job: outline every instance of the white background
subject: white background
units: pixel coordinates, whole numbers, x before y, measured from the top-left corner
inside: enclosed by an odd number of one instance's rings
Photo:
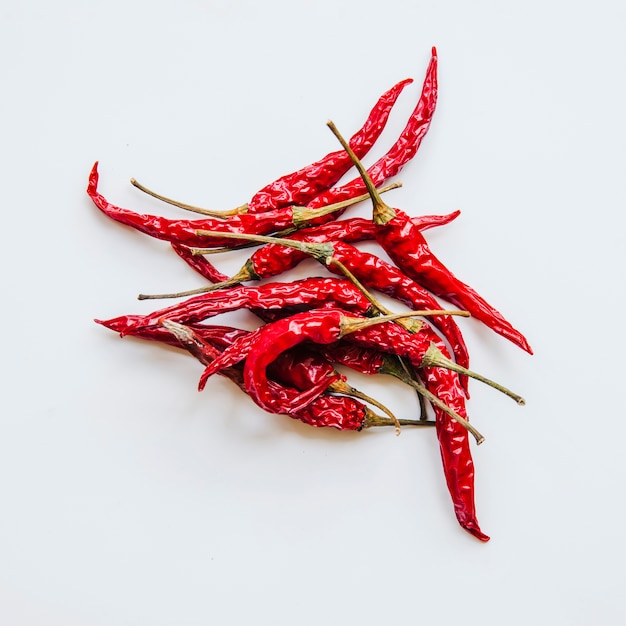
[[[60,2],[4,2],[0,7],[1,99],[3,405],[0,420],[0,623],[13,625],[388,624],[618,625],[626,622],[623,594],[624,532],[624,225],[626,8],[619,2],[558,2],[284,1]],[[476,288],[526,334],[536,353],[532,358],[471,320],[460,321],[476,368],[525,395],[526,408],[474,383],[468,411],[488,440],[475,453],[479,520],[492,541],[483,545],[458,528],[443,480],[434,432],[405,429],[398,439],[387,428],[365,433],[322,432],[258,410],[225,380],[215,377],[202,395],[195,391],[201,366],[186,354],[114,335],[91,319],[148,311],[160,305],[135,300],[136,294],[194,287],[203,282],[164,245],[113,223],[96,211],[84,192],[91,164],[100,160],[101,192],[113,202],[139,211],[182,215],[129,186],[129,177],[184,201],[223,209],[243,203],[266,183],[338,148],[324,122],[331,117],[346,135],[357,129],[380,93],[410,75],[416,83],[406,89],[368,163],[392,144],[417,99],[432,44],[438,46],[440,93],[435,119],[418,155],[400,174],[405,186],[387,199],[414,214],[463,210],[457,222],[427,234],[433,249],[458,276]],[[415,411],[413,395],[393,383],[357,380],[404,417]],[[246,255],[216,259],[226,273],[238,269]],[[227,321],[252,325],[252,318],[241,315]],[[366,203],[351,213],[368,215]]]

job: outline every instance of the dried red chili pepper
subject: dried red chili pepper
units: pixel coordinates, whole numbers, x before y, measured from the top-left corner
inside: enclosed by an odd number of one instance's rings
[[[320,395],[299,411],[290,413],[290,417],[315,427],[333,427],[340,430],[351,430],[358,431],[364,428],[394,425],[393,420],[377,414],[364,404],[349,396],[338,396]],[[197,332],[189,327],[170,322],[165,319],[164,323],[171,337],[176,337],[176,342],[184,347],[206,366],[221,353],[215,349],[198,336]],[[242,366],[235,366],[221,370],[219,373],[227,377],[247,393],[243,381]],[[151,333],[151,338],[156,338],[157,328],[151,328],[141,331]],[[400,420],[404,425],[422,425],[412,420]],[[160,340],[172,345],[171,338],[167,340],[161,332]]]
[[[189,266],[206,279],[213,283],[222,282],[230,278],[221,272],[203,256],[195,255],[189,247],[181,244],[171,243],[172,247],[179,257],[186,262]]]
[[[443,402],[444,406],[430,398],[435,412],[437,433],[446,481],[453,503],[456,517],[462,527],[481,541],[488,541],[489,537],[481,531],[476,514],[474,496],[474,467],[469,444],[468,431],[447,409],[451,409],[458,416],[467,419],[464,395],[455,373],[444,368],[427,366],[420,369],[426,388],[437,398]],[[420,349],[414,353],[408,348],[406,343],[398,341],[392,337],[396,328],[401,336],[404,329],[396,325],[386,323],[381,326],[369,326],[358,330],[347,336],[347,341],[356,341],[368,347],[374,346],[384,350],[387,343],[394,354],[414,355],[427,353],[434,337],[428,333],[419,333],[409,336],[411,347],[421,344]],[[381,360],[380,367],[374,371],[382,369],[385,360]],[[424,359],[415,358],[421,363]]]
[[[469,312],[474,317],[499,334],[531,354],[532,350],[524,336],[518,331],[495,309],[470,287],[455,277],[431,251],[424,237],[414,225],[410,217],[401,210],[389,207],[380,197],[364,167],[333,124],[329,121],[328,125],[350,155],[359,171],[367,187],[373,202],[373,222],[377,225],[376,240],[402,271],[438,296]]]
[[[428,128],[436,100],[437,90],[437,61],[436,50],[433,46],[431,59],[427,69],[420,98],[406,125],[398,139],[387,153],[376,161],[367,171],[375,185],[380,185],[386,180],[398,174],[401,170],[415,155]],[[307,204],[308,208],[317,209],[362,194],[366,188],[362,179],[358,177],[343,186],[331,189],[319,195]]]
[[[243,308],[252,309],[276,309],[301,305],[316,307],[327,301],[356,312],[365,313],[371,309],[370,301],[348,280],[329,277],[321,278],[312,277],[287,283],[274,282],[255,286],[238,286],[227,289],[203,294],[146,315],[126,315],[108,320],[95,321],[122,334],[130,334],[140,327],[159,326],[163,319],[186,324],[198,322],[218,314]]]
[[[257,212],[270,210],[293,204],[302,205],[307,204],[322,192],[332,187],[352,166],[352,162],[341,150],[326,155],[323,159],[289,175],[280,178],[255,194],[248,205],[248,212]],[[382,96],[371,112],[364,126],[350,140],[350,146],[362,158],[369,151],[384,129],[391,110],[404,87],[412,82],[412,79],[405,79],[397,84]]]
[[[336,151],[328,154],[320,160],[292,173],[283,176],[259,190],[249,202],[231,211],[212,211],[176,201],[156,193],[138,183],[135,179],[131,179],[131,183],[141,190],[158,199],[178,207],[212,216],[226,218],[236,214],[265,212],[293,205],[305,205],[319,194],[335,185],[352,166],[352,162],[344,151]],[[391,110],[405,86],[413,82],[412,79],[405,79],[383,94],[369,113],[367,120],[360,130],[351,137],[350,144],[354,151],[362,158],[367,154],[385,128]]]
[[[175,220],[152,215],[140,214],[111,204],[97,190],[99,176],[96,161],[90,174],[87,192],[96,206],[111,219],[131,227],[155,238],[188,246],[207,246],[207,241],[196,234],[199,229],[209,229],[225,233],[251,233],[266,234],[294,227],[299,227],[333,218],[331,214],[338,213],[345,205],[342,201],[338,207],[328,205],[323,209],[312,210],[305,207],[287,207],[264,213],[236,215],[226,220],[208,217],[196,220]],[[221,240],[217,238],[212,240],[215,246],[228,246],[232,239],[225,238]]]

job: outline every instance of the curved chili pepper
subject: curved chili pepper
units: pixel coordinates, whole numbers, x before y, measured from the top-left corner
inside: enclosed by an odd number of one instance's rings
[[[189,266],[206,279],[213,283],[222,282],[227,280],[229,277],[221,272],[203,256],[193,254],[192,250],[187,246],[180,244],[172,243],[171,246],[181,259],[185,261]]]
[[[428,127],[425,127],[425,107],[423,98],[420,98],[405,127],[397,140],[389,151],[368,169],[368,173],[375,185],[381,184],[389,178],[398,174],[404,166],[415,156],[424,135]],[[319,209],[333,203],[343,201],[363,193],[366,188],[362,179],[358,177],[343,186],[331,189],[319,195],[306,206],[312,209]],[[432,89],[436,95],[437,75],[437,61],[436,50],[433,46],[431,59],[426,72],[422,93]]]
[[[221,313],[242,308],[255,309],[275,309],[301,305],[316,307],[328,301],[356,312],[364,313],[371,309],[371,303],[348,279],[326,278],[309,278],[286,283],[267,283],[252,287],[243,285],[222,290],[205,293],[169,307],[164,308],[147,315],[126,315],[106,320],[96,320],[96,322],[123,334],[132,334],[137,328],[161,325],[163,319],[186,324],[198,322]]]
[[[248,203],[247,212],[252,213],[268,211],[294,204],[305,205],[322,192],[333,186],[352,166],[352,162],[343,151],[336,151],[327,155],[322,159],[297,171],[282,177],[257,192]],[[371,111],[364,125],[350,140],[351,147],[361,158],[367,154],[384,129],[391,110],[404,87],[412,82],[412,79],[405,79],[394,86],[382,96]]]
[[[147,214],[141,214],[111,204],[97,190],[99,177],[96,162],[91,170],[87,191],[94,204],[105,214],[112,219],[158,239],[189,246],[207,246],[207,239],[197,236],[196,231],[200,229],[208,229],[226,233],[248,233],[265,234],[325,221],[340,210],[327,206],[321,211],[317,209],[313,211],[305,207],[286,207],[265,213],[236,215],[226,220],[208,217],[196,220],[175,220]],[[228,246],[233,240],[216,238],[212,241],[215,246]]]
[[[333,124],[329,122],[329,126],[353,161],[359,171],[371,197],[373,205],[373,221],[376,226],[376,240],[401,270],[436,295],[467,311],[474,317],[499,334],[531,354],[532,350],[524,336],[518,331],[495,309],[470,287],[454,276],[432,252],[420,231],[413,223],[409,215],[398,209],[390,207],[382,200],[365,168]],[[425,120],[423,128],[425,133],[429,125],[435,107],[437,87],[436,82],[427,89],[427,84],[420,100],[424,100]]]
[[[530,354],[534,353],[525,337],[517,330],[494,308],[481,297],[477,292],[454,276],[432,252],[422,234],[412,224],[406,213],[396,209],[394,217],[379,226],[376,236],[376,240],[402,271],[436,295],[469,312],[473,317]]]
[[[442,409],[440,405],[433,403],[436,419],[436,426],[445,477],[458,522],[466,530],[481,541],[488,541],[489,537],[482,532],[477,521],[474,498],[474,468],[467,429]],[[428,327],[424,325],[424,331],[411,335],[399,326],[385,322],[383,325],[364,328],[346,336],[346,340],[379,350],[389,349],[393,354],[407,356],[418,366],[422,364],[425,356],[432,342],[437,340],[436,335],[428,331]],[[438,367],[421,367],[421,376],[427,389],[443,402],[458,415],[467,420],[464,393],[459,384],[457,373]],[[398,336],[407,335],[406,341],[398,341],[395,328]],[[439,344],[444,351],[446,347]],[[374,366],[378,364],[375,359]]]

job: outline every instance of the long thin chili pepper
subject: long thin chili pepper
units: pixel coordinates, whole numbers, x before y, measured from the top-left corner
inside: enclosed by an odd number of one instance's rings
[[[431,309],[440,308],[436,300],[416,282],[403,274],[400,270],[376,256],[339,241],[323,244],[312,243],[287,239],[274,239],[271,243],[257,250],[244,265],[241,270],[225,283],[213,285],[205,289],[215,289],[248,280],[258,280],[274,276],[292,267],[291,262],[303,259],[291,254],[284,255],[284,250],[293,247],[305,254],[313,256],[333,272],[342,273],[330,260],[337,261],[344,266],[365,286],[379,291],[397,300],[414,309],[426,308]],[[465,368],[469,366],[469,355],[460,330],[453,320],[446,316],[433,316],[432,322],[450,344],[456,361]],[[233,235],[234,237],[268,242],[270,238]],[[201,231],[204,236],[211,236],[211,231]],[[283,263],[283,258],[287,258],[287,264]]]
[[[481,541],[488,541],[489,537],[481,531],[476,514],[474,498],[474,468],[467,431],[462,421],[450,413],[450,409],[458,416],[466,419],[465,399],[456,374],[452,371],[439,367],[426,366],[421,368],[421,376],[427,389],[432,395],[430,399],[435,412],[437,432],[445,477],[453,503],[456,517],[462,527]],[[370,326],[359,329],[345,338],[349,341],[356,341],[367,347],[384,349],[385,342],[394,350],[394,354],[407,354],[406,344],[393,338],[394,328],[402,334],[403,329],[394,324],[384,324],[380,326]],[[411,335],[409,340],[413,343],[425,339],[419,352],[426,354],[430,348],[425,349],[431,337],[420,332],[416,335]],[[372,369],[377,372],[382,371],[387,366],[393,369],[393,363],[373,358]],[[400,373],[387,371],[396,375]],[[412,381],[405,381],[412,385]]]
[[[452,361],[449,357],[446,346],[439,337],[425,321],[415,334],[396,324],[386,324],[381,327],[375,326],[357,330],[345,339],[349,342],[355,342],[370,347],[374,347],[381,351],[408,358],[416,368],[434,367],[443,368],[461,375],[475,379],[497,390],[514,400],[518,405],[522,406],[526,403],[522,397],[500,384],[478,373],[468,369]]]
[[[149,195],[175,206],[207,215],[226,218],[236,214],[265,212],[291,205],[305,205],[320,193],[332,187],[352,166],[352,162],[343,151],[334,151],[315,162],[290,174],[284,175],[255,193],[249,202],[231,211],[213,211],[178,202],[149,190],[134,179],[130,179],[132,184]],[[412,79],[405,79],[383,94],[371,110],[365,123],[350,139],[350,145],[361,159],[367,154],[385,128],[391,110],[405,86],[413,82]]]
[[[426,72],[421,96],[405,127],[397,140],[387,153],[378,159],[368,170],[369,175],[376,185],[380,185],[388,179],[398,174],[404,166],[415,156],[424,135],[428,128],[429,118],[433,114],[430,110],[436,97],[437,87],[437,61],[436,50],[433,46],[431,59]],[[362,179],[357,177],[344,185],[330,189],[314,198],[306,207],[313,209],[320,209],[330,204],[361,195],[366,188]]]
[[[355,312],[364,313],[371,309],[370,301],[348,280],[331,277],[318,278],[312,277],[285,283],[274,282],[253,286],[239,286],[200,295],[146,315],[126,315],[108,320],[96,320],[97,322],[122,334],[129,334],[140,327],[157,326],[161,324],[162,319],[188,324],[201,321],[218,314],[243,308],[254,309],[276,309],[302,305],[306,305],[310,308],[319,306],[325,302],[329,302]]]
[[[230,278],[221,272],[211,263],[205,257],[193,254],[192,249],[182,244],[172,243],[172,248],[182,260],[199,274],[208,280],[213,283],[222,282]]]
[[[353,160],[359,171],[367,187],[373,202],[373,222],[377,225],[376,240],[402,271],[438,296],[470,312],[472,316],[480,321],[499,334],[531,354],[532,350],[525,337],[518,331],[495,309],[470,287],[455,277],[431,251],[424,237],[405,212],[388,206],[377,192],[366,170],[332,122],[328,122],[329,126]]]
[[[301,227],[313,223],[322,223],[347,206],[344,201],[315,210],[304,207],[286,207],[265,213],[236,215],[226,220],[208,217],[196,220],[175,220],[152,215],[140,214],[111,204],[97,190],[99,178],[96,161],[90,174],[87,192],[96,206],[109,217],[155,238],[189,246],[208,246],[207,240],[197,235],[198,229],[207,229],[227,233],[249,233],[266,234],[294,227]],[[232,239],[214,239],[210,241],[216,246],[228,246]],[[347,200],[351,204],[355,201],[353,197]]]

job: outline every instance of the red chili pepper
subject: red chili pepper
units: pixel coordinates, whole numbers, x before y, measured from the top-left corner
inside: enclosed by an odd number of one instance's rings
[[[518,331],[495,309],[470,287],[455,277],[431,251],[424,237],[414,225],[410,217],[401,210],[389,207],[381,198],[366,170],[333,124],[329,122],[329,126],[352,158],[368,189],[374,206],[373,221],[377,226],[376,240],[403,272],[439,297],[443,298],[457,306],[466,310],[474,317],[499,334],[531,354],[532,350],[524,336]]]
[[[156,193],[138,183],[135,179],[131,179],[131,183],[144,192],[158,199],[178,207],[216,217],[226,218],[237,214],[266,212],[292,205],[304,205],[320,193],[329,189],[352,167],[352,162],[343,151],[336,151],[328,154],[320,160],[292,173],[283,176],[259,190],[249,202],[231,211],[212,211],[176,201]],[[391,110],[405,86],[412,83],[412,79],[405,79],[383,94],[372,109],[364,125],[350,140],[350,145],[361,159],[367,154],[384,129]]]
[[[433,403],[436,417],[437,433],[446,481],[454,506],[456,516],[461,526],[483,542],[490,538],[481,531],[477,519],[474,500],[474,468],[467,429],[455,419],[437,403]],[[385,323],[380,326],[370,326],[356,331],[347,336],[347,340],[358,342],[367,347],[387,348],[397,355],[410,356],[415,365],[421,365],[435,335],[428,332],[410,335],[397,325]],[[465,399],[456,373],[440,367],[422,367],[420,371],[426,388],[459,416],[466,419]],[[394,333],[396,328],[398,336],[409,335],[400,343]]]
[[[213,283],[226,281],[229,277],[221,272],[203,256],[195,255],[189,247],[180,244],[172,243],[172,247],[177,254],[193,269],[202,276]]]
[[[279,354],[306,340],[314,343],[327,344],[333,343],[346,334],[353,333],[359,328],[380,324],[388,320],[423,314],[414,312],[374,318],[356,318],[339,309],[318,309],[299,313],[264,326],[237,340],[206,368],[200,380],[199,388],[203,388],[209,376],[223,368],[231,366],[246,359],[245,375],[246,389],[260,406],[264,406],[267,389],[265,372],[270,363],[276,359]]]
[[[428,129],[437,93],[437,61],[436,50],[433,46],[431,60],[427,69],[421,96],[404,129],[398,139],[389,151],[367,170],[375,185],[379,185],[389,178],[398,174],[401,170],[415,155],[423,137]],[[324,193],[319,195],[306,206],[312,209],[321,208],[333,203],[348,199],[363,193],[366,188],[362,179],[358,177],[343,186],[331,189]]]
[[[322,192],[332,187],[352,166],[352,162],[343,151],[336,151],[327,155],[322,159],[302,169],[278,179],[257,192],[250,201],[247,209],[249,213],[263,212],[291,205],[305,205]],[[404,87],[412,82],[411,78],[400,82],[382,96],[371,111],[365,124],[350,140],[351,148],[362,158],[367,154],[384,129],[391,110]]]
[[[286,236],[295,240],[305,240],[318,243],[335,240],[351,243],[375,239],[376,227],[371,220],[360,218],[351,218],[329,222],[316,226],[304,228]],[[172,244],[173,248],[182,259],[199,274],[213,283],[225,282],[230,278],[218,270],[204,255],[194,254],[194,250],[184,245]],[[444,215],[429,215],[412,218],[413,222],[421,231],[448,224],[460,215],[460,210]],[[292,264],[296,264],[295,259],[305,259],[308,255],[293,248],[287,248],[294,257]],[[241,246],[231,246],[223,251],[240,247]]]
[[[371,309],[370,302],[348,279],[327,278],[309,278],[286,283],[267,283],[253,287],[247,286],[239,286],[203,294],[169,307],[164,308],[147,315],[127,315],[107,320],[95,320],[99,323],[124,335],[131,334],[139,328],[160,325],[163,319],[186,324],[198,322],[218,314],[243,308],[252,309],[276,309],[301,305],[316,307],[327,301],[356,312],[364,313]]]
[[[196,220],[174,220],[152,215],[141,214],[110,204],[97,190],[98,180],[97,161],[90,174],[87,192],[96,206],[109,217],[155,238],[189,246],[207,246],[207,240],[195,234],[198,229],[207,229],[227,233],[248,233],[267,234],[295,227],[299,227],[333,218],[332,213],[339,213],[338,209],[328,206],[322,211],[318,209],[313,211],[304,207],[287,207],[264,213],[236,215],[226,220],[208,217]],[[217,238],[212,241],[215,246],[229,246],[231,239],[221,239]]]
[[[340,430],[352,430],[356,431],[373,426],[391,425],[392,421],[378,415],[365,405],[357,400],[346,396],[338,396],[320,395],[299,411],[292,412],[289,416],[314,427],[333,427]],[[166,339],[163,335],[158,339],[170,344],[175,335],[177,342],[188,350],[206,366],[220,354],[219,350],[209,345],[197,335],[197,330],[166,322],[169,326],[170,339]],[[220,371],[221,374],[227,377],[247,393],[243,381],[242,366],[235,366]],[[152,328],[141,331],[153,334],[151,338],[156,338],[157,329]]]

